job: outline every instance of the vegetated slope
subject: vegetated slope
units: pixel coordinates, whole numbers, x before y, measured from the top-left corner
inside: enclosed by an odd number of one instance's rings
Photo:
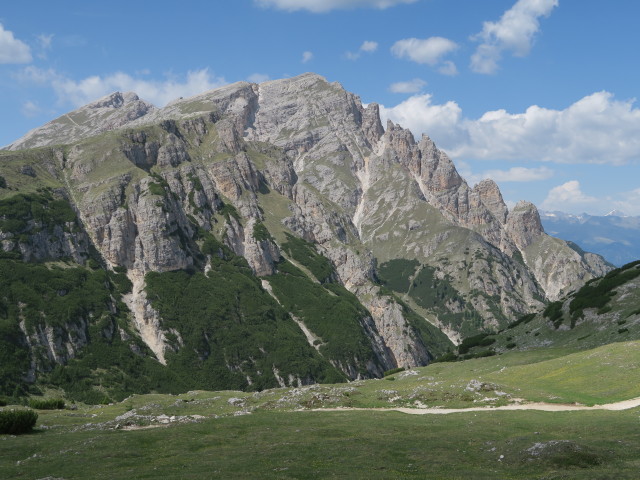
[[[174,102],[163,109],[149,109],[132,95],[114,95],[83,108],[34,131],[0,155],[0,229],[3,257],[29,270],[47,268],[69,285],[53,293],[45,288],[34,293],[5,294],[0,315],[9,334],[8,350],[18,353],[19,367],[7,367],[13,390],[24,392],[35,380],[66,387],[85,380],[95,398],[119,398],[131,391],[195,388],[261,388],[376,376],[391,368],[424,365],[453,346],[440,330],[455,338],[498,328],[609,268],[599,258],[579,254],[563,242],[544,235],[535,206],[524,202],[509,212],[495,183],[486,181],[470,189],[450,160],[426,135],[417,143],[409,131],[391,123],[383,130],[376,104],[363,107],[358,97],[314,74],[308,75],[256,85],[242,82]],[[120,365],[109,363],[109,348],[121,346]],[[87,128],[65,128],[67,117]],[[40,148],[19,151],[32,138]],[[91,344],[105,347],[88,359]],[[128,380],[146,378],[135,388]]]
[[[578,216],[557,212],[541,212],[542,225],[549,234],[577,244],[587,250],[601,255],[610,262],[619,267],[640,257],[640,217],[635,216],[623,216],[614,212],[605,216],[585,215]]]
[[[461,355],[478,355],[495,353],[513,349],[517,350],[557,346],[585,349],[610,343],[640,339],[640,261],[635,261],[612,271],[603,277],[591,280],[578,290],[557,301],[551,303],[537,313],[525,315],[498,334],[492,335],[479,335],[466,341]]]

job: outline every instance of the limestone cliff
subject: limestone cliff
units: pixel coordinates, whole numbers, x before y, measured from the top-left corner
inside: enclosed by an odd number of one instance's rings
[[[38,181],[57,184],[79,216],[77,234],[69,236],[57,226],[43,238],[21,243],[23,261],[69,257],[82,265],[92,244],[108,270],[125,269],[133,287],[122,297],[131,312],[131,325],[163,364],[185,354],[191,328],[178,325],[179,313],[162,315],[158,308],[171,309],[145,284],[150,273],[191,272],[186,282],[206,282],[211,272],[274,278],[271,282],[250,286],[261,299],[275,297],[281,306],[291,306],[291,321],[302,328],[295,333],[305,344],[305,355],[325,366],[324,373],[290,372],[291,382],[311,382],[327,374],[328,363],[350,378],[375,375],[397,366],[424,365],[451,346],[439,329],[455,339],[488,329],[496,329],[608,269],[597,256],[582,255],[543,232],[535,206],[522,203],[509,213],[497,185],[488,179],[471,188],[457,171],[453,163],[425,134],[417,143],[410,131],[390,122],[383,128],[376,103],[364,107],[358,97],[314,74],[256,84],[242,82],[174,102],[159,110],[130,94],[113,94],[31,132],[10,146],[10,150],[49,145],[46,174],[39,174]],[[300,288],[314,291],[350,319],[359,352],[351,355],[331,349],[330,335],[311,297],[296,297],[282,286],[294,276]],[[269,356],[261,342],[255,354],[234,353],[215,360],[252,386],[266,373],[255,356]],[[211,330],[206,325],[197,340],[197,362],[206,362],[216,354]],[[36,163],[30,151],[3,153],[7,169],[23,168],[26,160]],[[15,234],[1,229],[4,251],[15,250]],[[264,312],[278,321],[277,306],[271,305]],[[266,368],[283,381],[281,367]],[[274,287],[268,295],[261,285]],[[294,237],[309,243],[295,243]]]

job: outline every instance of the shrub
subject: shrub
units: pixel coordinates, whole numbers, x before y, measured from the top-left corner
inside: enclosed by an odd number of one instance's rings
[[[6,188],[7,186],[7,185],[6,181],[4,177],[0,176],[0,188]]]
[[[443,355],[434,359],[432,363],[449,362],[454,362],[459,360],[456,354],[452,352],[448,352]]]
[[[40,410],[47,410],[64,409],[65,403],[63,399],[45,398],[41,399],[37,398],[31,398],[29,401],[29,407]]]
[[[458,347],[458,354],[460,355],[465,354],[471,349],[478,346],[488,346],[496,342],[496,338],[488,338],[488,334],[480,334],[470,337],[465,338]]]
[[[0,434],[10,434],[14,435],[29,432],[34,427],[38,417],[38,414],[32,410],[5,410],[0,412]]]
[[[549,304],[545,309],[543,313],[544,317],[549,319],[554,325],[557,330],[562,322],[563,314],[562,310],[563,304],[560,300]]]
[[[163,196],[165,195],[165,191],[163,187],[161,185],[154,182],[150,182],[148,185],[148,190],[150,194],[159,196]]]
[[[329,283],[334,273],[333,266],[327,258],[317,252],[314,245],[302,239],[286,233],[287,240],[282,245],[283,250],[295,260],[304,266],[322,283]]]
[[[528,314],[521,317],[517,320],[511,323],[507,326],[507,329],[512,329],[521,324],[526,324],[533,320],[536,316],[535,312],[530,314]]]
[[[383,376],[386,377],[390,375],[404,371],[406,369],[403,367],[399,367],[397,368],[391,369],[384,372]]]
[[[273,237],[270,234],[266,227],[262,223],[258,222],[254,224],[253,233],[253,238],[258,241],[273,241]]]

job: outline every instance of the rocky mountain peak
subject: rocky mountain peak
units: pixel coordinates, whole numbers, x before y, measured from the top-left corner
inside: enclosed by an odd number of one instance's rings
[[[108,131],[123,127],[155,110],[155,106],[142,100],[134,92],[114,92],[78,109],[63,115],[42,126],[31,131],[4,149],[11,150],[19,150],[53,145],[70,143]]]
[[[508,209],[504,201],[499,188],[495,181],[486,178],[474,186],[473,192],[478,194],[481,202],[485,205],[496,219],[502,224],[506,222],[508,213]]]
[[[511,238],[520,249],[524,249],[530,245],[536,237],[540,236],[544,231],[541,222],[539,213],[535,205],[527,201],[519,201],[508,215],[506,224],[506,228]]]

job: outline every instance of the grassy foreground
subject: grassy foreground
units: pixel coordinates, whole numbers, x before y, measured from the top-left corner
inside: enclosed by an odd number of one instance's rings
[[[18,436],[0,435],[0,478],[62,478],[67,479],[172,478],[297,479],[338,478],[394,479],[398,478],[441,479],[636,479],[640,468],[640,408],[618,412],[596,411],[556,412],[520,411],[489,411],[419,416],[377,411],[308,411],[312,408],[336,406],[468,406],[508,404],[516,395],[527,400],[604,403],[640,396],[639,342],[626,342],[583,352],[547,349],[509,354],[457,363],[433,365],[380,380],[287,389],[275,389],[254,393],[232,392],[190,392],[179,395],[137,395],[117,404],[98,406],[78,405],[77,410],[40,411],[37,429],[31,434]]]

